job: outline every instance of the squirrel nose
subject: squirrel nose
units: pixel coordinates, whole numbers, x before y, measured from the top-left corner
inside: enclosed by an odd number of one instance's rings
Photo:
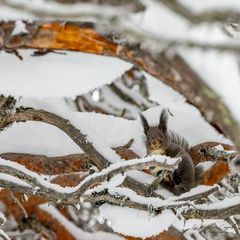
[[[159,145],[159,141],[157,140],[153,140],[151,143],[151,144],[153,147],[157,147]]]

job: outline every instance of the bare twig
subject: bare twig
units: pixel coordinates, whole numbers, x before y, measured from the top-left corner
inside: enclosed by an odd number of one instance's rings
[[[127,176],[124,180],[121,186],[131,189],[139,195],[144,196],[150,197],[150,196],[154,197],[161,198],[161,196],[152,191],[145,185],[139,182],[132,178]]]
[[[235,220],[234,217],[229,217],[229,218],[225,220],[231,225],[234,230],[236,234],[236,236],[237,234],[239,238],[240,236],[240,231],[238,225]]]
[[[23,212],[23,213],[26,219],[27,217],[28,219],[28,215],[25,209],[18,199],[17,199],[12,191],[10,191],[10,195],[13,200],[19,207]]]
[[[10,240],[10,239],[6,233],[1,229],[0,230],[0,238],[3,240]]]
[[[136,11],[144,10],[145,8],[141,1],[135,0],[120,0],[116,1],[108,0],[102,0],[98,1],[94,0],[52,0],[50,1],[57,2],[64,4],[68,4],[83,3],[92,3],[100,5],[107,5],[117,7],[124,7],[129,10]]]

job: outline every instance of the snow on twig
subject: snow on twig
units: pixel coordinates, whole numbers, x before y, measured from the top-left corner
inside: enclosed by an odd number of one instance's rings
[[[85,178],[80,184],[75,187],[63,187],[48,181],[48,176],[44,175],[40,175],[36,173],[29,170],[23,166],[17,163],[6,160],[0,158],[0,170],[7,175],[3,177],[9,176],[8,181],[19,186],[23,185],[24,189],[31,187],[33,193],[42,195],[46,194],[46,198],[50,200],[55,202],[60,200],[61,203],[68,202],[78,202],[80,197],[84,192],[95,184],[110,180],[113,177],[117,175],[134,169],[141,170],[146,168],[150,166],[157,166],[163,169],[170,171],[174,170],[177,166],[179,159],[172,159],[168,157],[164,156],[152,156],[141,159],[136,159],[118,163],[114,164],[107,168],[102,170],[101,172],[95,173]],[[1,186],[4,187],[4,182]]]

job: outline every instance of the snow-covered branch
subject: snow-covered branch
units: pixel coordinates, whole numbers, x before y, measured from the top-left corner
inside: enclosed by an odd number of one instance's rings
[[[0,183],[1,187],[6,187],[16,191],[29,194],[33,194],[41,196],[58,205],[78,204],[79,201],[88,201],[97,205],[105,203],[110,203],[146,211],[149,211],[149,206],[152,205],[152,210],[155,214],[159,213],[164,209],[179,208],[185,206],[194,201],[205,198],[219,189],[217,186],[208,188],[192,190],[191,193],[186,193],[181,196],[166,200],[162,200],[158,198],[147,198],[143,196],[137,196],[133,190],[133,194],[124,188],[117,188],[115,194],[109,194],[114,191],[114,188],[101,192],[95,192],[94,188],[90,192],[92,193],[86,195],[86,190],[90,189],[94,186],[98,186],[103,182],[107,182],[115,176],[119,174],[123,174],[131,170],[141,170],[146,169],[151,166],[156,166],[167,171],[172,171],[177,167],[178,161],[166,157],[155,156],[142,159],[136,159],[114,164],[109,167],[87,177],[76,187],[62,187],[48,181],[48,176],[41,176],[16,163],[6,160],[0,159],[1,180]],[[239,197],[231,198],[227,198],[219,203],[196,205],[192,208],[185,210],[184,208],[182,215],[188,219],[191,218],[216,218],[229,217],[238,213],[240,208],[237,200]],[[225,207],[225,201],[227,205]]]
[[[0,169],[2,176],[0,175],[1,179],[6,181],[0,181],[1,187],[7,187],[15,191],[17,188],[19,192],[25,193],[24,192],[35,194],[44,197],[49,200],[56,203],[64,205],[69,204],[77,204],[80,197],[84,194],[86,190],[101,183],[105,181],[109,181],[113,177],[119,174],[123,174],[126,172],[134,169],[141,170],[145,169],[151,166],[156,166],[164,170],[168,171],[172,171],[176,168],[178,164],[178,160],[174,161],[173,159],[166,157],[154,156],[156,157],[149,157],[142,159],[138,159],[130,160],[125,162],[121,162],[114,164],[107,168],[97,173],[95,173],[85,178],[80,184],[75,187],[62,187],[56,184],[50,183],[47,176],[42,176],[25,168],[25,167],[17,163],[8,160],[0,159]]]
[[[163,4],[171,10],[183,17],[187,20],[192,24],[200,24],[204,22],[211,23],[217,22],[224,23],[228,23],[229,21],[234,22],[239,22],[240,20],[240,12],[232,10],[224,10],[206,11],[199,13],[195,13],[189,8],[181,4],[179,0],[155,0],[162,4]]]
[[[88,141],[85,135],[80,132],[80,130],[75,127],[71,124],[69,120],[63,118],[55,114],[42,110],[38,110],[26,108],[21,108],[21,107],[17,109],[16,108],[16,112],[9,113],[5,115],[1,115],[2,119],[0,123],[0,128],[4,128],[10,125],[15,122],[37,121],[46,123],[57,127],[66,133],[82,150],[90,156],[93,163],[100,169],[102,169],[109,165],[109,161],[103,156],[94,148],[93,144]]]
[[[223,200],[219,202],[207,204],[197,205],[194,206],[194,208],[190,208],[182,212],[182,215],[187,219],[193,218],[206,219],[226,219],[234,215],[239,215],[240,213],[240,206],[239,202],[240,198],[239,196],[234,196],[236,197],[230,197]]]
[[[159,214],[165,209],[172,209],[181,207],[187,205],[189,205],[189,202],[175,202],[165,203],[159,204],[161,206],[155,206],[151,205],[151,201],[149,201],[150,203],[149,204],[145,203],[141,203],[130,199],[128,196],[120,195],[117,194],[113,195],[107,193],[101,194],[101,192],[98,196],[98,194],[92,195],[83,195],[82,199],[85,201],[93,203],[98,206],[107,203],[114,205],[118,205],[123,207],[127,207],[140,210],[151,212],[151,214],[155,214],[153,215]]]
[[[0,230],[0,238],[4,240],[10,240],[9,236],[1,229]],[[6,218],[2,212],[0,210],[0,225],[4,225],[6,221]]]
[[[70,19],[82,17],[94,17],[99,18],[103,20],[111,19],[115,16],[113,15],[124,16],[129,13],[140,12],[144,10],[145,6],[140,2],[136,0],[130,1],[131,2],[125,0],[114,2],[107,0],[97,2],[92,0],[77,0],[73,5],[73,2],[54,0],[56,1],[43,1],[39,2],[38,0],[33,1],[25,0],[17,1],[19,0],[2,0],[3,4],[10,7],[14,9],[25,11],[40,18],[44,17],[48,17],[62,19]],[[113,11],[117,9],[119,11]]]

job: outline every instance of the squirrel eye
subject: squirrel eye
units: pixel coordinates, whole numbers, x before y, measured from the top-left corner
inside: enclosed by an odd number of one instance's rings
[[[154,170],[155,168],[155,166],[151,166],[150,165],[149,170]]]

